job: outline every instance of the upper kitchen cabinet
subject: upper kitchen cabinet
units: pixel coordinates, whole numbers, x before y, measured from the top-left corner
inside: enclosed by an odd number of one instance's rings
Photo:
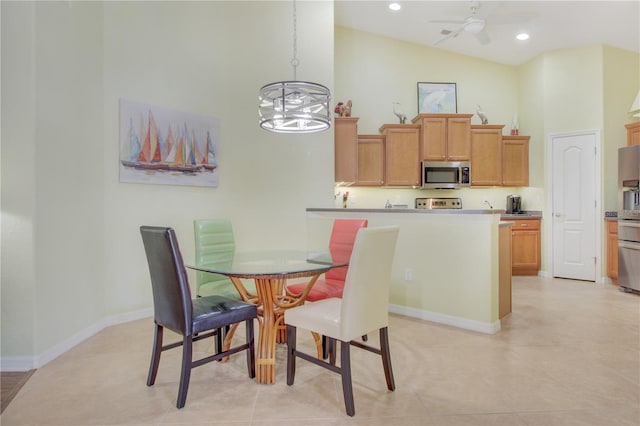
[[[471,186],[498,186],[502,185],[502,130],[505,125],[471,125]]]
[[[380,133],[385,136],[385,186],[413,187],[420,185],[420,163],[419,159],[420,149],[420,125],[398,124],[385,124],[380,129]]]
[[[625,126],[627,130],[627,146],[636,145],[640,145],[640,122],[631,123],[626,125]]]
[[[529,136],[502,136],[502,186],[529,186]]]
[[[384,177],[385,139],[385,135],[358,135],[358,144],[357,175],[356,186],[380,186],[384,185]]]
[[[471,118],[474,114],[420,114],[412,120],[413,123],[421,126],[420,137],[420,150],[422,160],[429,161],[469,161],[471,152]]]
[[[334,153],[335,169],[334,174],[335,178],[335,182],[347,182],[351,183],[357,181],[358,155],[358,146],[357,123],[360,118],[354,117],[336,117],[334,123]]]

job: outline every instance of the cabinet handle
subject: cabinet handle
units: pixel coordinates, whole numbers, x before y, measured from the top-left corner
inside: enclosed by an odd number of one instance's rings
[[[524,227],[528,227],[529,225],[525,223],[526,224],[522,224],[519,226]]]

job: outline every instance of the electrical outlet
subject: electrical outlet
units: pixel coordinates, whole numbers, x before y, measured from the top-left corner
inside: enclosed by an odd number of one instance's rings
[[[406,268],[405,271],[405,281],[411,281],[412,279],[413,272],[411,268]]]

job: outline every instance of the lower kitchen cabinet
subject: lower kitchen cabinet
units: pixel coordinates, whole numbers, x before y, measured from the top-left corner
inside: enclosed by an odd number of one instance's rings
[[[537,275],[540,269],[541,263],[541,244],[540,219],[517,219],[508,221],[514,222],[512,229],[512,275]]]
[[[607,276],[615,283],[617,283],[618,271],[618,224],[616,220],[606,220],[607,228]]]

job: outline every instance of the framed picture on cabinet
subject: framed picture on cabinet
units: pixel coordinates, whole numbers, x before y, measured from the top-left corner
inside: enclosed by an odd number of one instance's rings
[[[419,82],[417,83],[418,99],[418,113],[457,113],[457,100],[456,83]]]

